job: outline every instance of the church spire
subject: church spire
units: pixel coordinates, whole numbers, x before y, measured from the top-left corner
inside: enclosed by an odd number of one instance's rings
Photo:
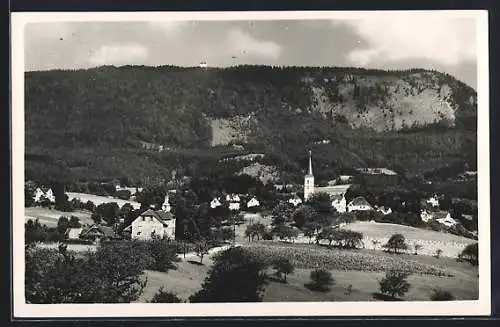
[[[313,151],[309,150],[309,166],[308,175],[312,175],[311,176],[313,175],[312,168],[312,152]]]

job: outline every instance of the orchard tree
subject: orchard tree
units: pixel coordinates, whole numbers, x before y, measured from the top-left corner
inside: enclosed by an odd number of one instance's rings
[[[405,237],[401,234],[393,234],[388,241],[383,247],[390,251],[392,250],[395,253],[400,253],[400,251],[408,250],[408,246],[406,242]]]
[[[265,285],[268,283],[265,271],[267,265],[240,247],[233,247],[214,256],[214,263],[202,285],[202,289],[189,297],[189,301],[193,303],[204,302],[220,303],[229,302],[261,302]]]
[[[182,303],[183,301],[174,293],[166,291],[162,285],[158,291],[158,292],[154,294],[153,298],[148,302],[150,303]]]
[[[311,283],[306,285],[309,288],[316,291],[327,292],[330,288],[330,286],[335,284],[335,281],[332,275],[329,271],[322,269],[315,269],[317,270],[313,270],[310,274],[310,277]]]
[[[384,278],[380,281],[379,280],[379,285],[381,293],[386,294],[394,298],[397,296],[404,296],[405,293],[409,291],[410,285],[407,279],[409,274],[405,272],[393,270],[389,270],[386,274]]]
[[[294,265],[293,264],[289,259],[285,258],[279,258],[275,260],[274,260],[272,264],[272,266],[275,270],[276,272],[276,276],[281,279],[286,283],[287,281],[287,275],[293,273],[294,269]]]

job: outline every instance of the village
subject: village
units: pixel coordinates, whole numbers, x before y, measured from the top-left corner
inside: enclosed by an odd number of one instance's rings
[[[67,199],[78,204],[83,210],[87,203],[90,209],[109,203],[116,203],[118,208],[130,207],[135,214],[134,218],[119,216],[113,217],[114,224],[106,224],[109,219],[96,221],[87,217],[64,231],[64,240],[75,243],[79,240],[85,241],[98,242],[100,238],[150,240],[155,238],[175,240],[177,223],[171,203],[176,193],[175,188],[167,191],[160,208],[151,203],[148,208],[136,201],[143,188],[139,187],[126,187],[115,185],[116,192],[125,192],[129,194],[128,199],[123,199],[71,192],[66,192]],[[294,185],[272,185],[277,192],[283,192],[285,188],[292,189],[280,201],[290,208],[289,215],[299,212],[314,195],[326,194],[331,201],[330,205],[337,218],[332,221],[330,227],[337,228],[345,228],[362,231],[364,236],[362,246],[366,247],[375,244],[384,244],[390,237],[394,227],[399,225],[402,229],[409,228],[408,223],[386,219],[397,214],[393,208],[375,203],[370,203],[364,196],[355,196],[347,202],[346,194],[350,190],[355,177],[350,175],[341,175],[324,186],[317,186],[314,179],[312,155],[309,151],[309,164],[307,173],[304,177],[303,192],[293,192]],[[460,251],[477,238],[477,230],[466,230],[468,238],[452,236],[454,229],[463,224],[457,219],[452,217],[452,210],[442,210],[443,195],[434,195],[420,201],[419,223],[407,236],[409,243],[420,248],[422,253],[434,256],[438,250],[441,256],[455,257]],[[249,194],[221,194],[214,197],[206,204],[213,210],[225,207],[231,215],[239,219],[233,219],[233,224],[238,224],[239,235],[233,235],[233,240],[244,240],[248,235],[249,226],[257,223],[263,224],[270,232],[273,228],[273,214],[275,208],[262,208],[261,201],[257,196]],[[385,168],[362,168],[358,170],[366,183],[398,184],[398,173]],[[35,187],[32,207],[45,207],[52,208],[56,200],[51,188]],[[286,220],[294,231],[291,235],[294,242],[309,242],[305,232],[293,224],[293,218],[288,216]],[[26,220],[37,220],[40,224],[57,225],[57,220],[29,214],[31,208],[27,208]],[[469,212],[459,214],[462,220],[470,221],[477,220],[477,208],[474,216]],[[229,227],[228,218],[224,217],[224,224]],[[384,224],[391,226],[384,233]],[[474,174],[466,171],[469,176]],[[405,207],[405,201],[400,204]],[[77,217],[71,212],[70,216]]]

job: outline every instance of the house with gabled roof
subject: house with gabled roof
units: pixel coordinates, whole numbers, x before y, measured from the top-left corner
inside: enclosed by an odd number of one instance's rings
[[[86,239],[94,241],[99,241],[103,238],[113,239],[117,238],[117,236],[113,228],[111,227],[105,226],[98,224],[94,224],[86,228],[83,228],[79,236],[79,238]]]
[[[297,206],[302,203],[302,199],[300,197],[296,196],[293,197],[288,200],[288,203],[292,204],[293,206]]]
[[[359,196],[350,201],[348,205],[347,206],[347,210],[348,212],[357,211],[368,211],[373,210],[373,208],[370,204],[364,197],[360,196]]]
[[[131,232],[131,239],[150,240],[157,237],[161,239],[166,238],[175,239],[175,219],[171,213],[163,211],[156,211],[149,209],[142,213],[128,226],[124,230],[124,232]]]
[[[82,227],[77,227],[79,228],[68,228],[65,233],[65,238],[69,240],[72,240],[79,239],[83,229]]]

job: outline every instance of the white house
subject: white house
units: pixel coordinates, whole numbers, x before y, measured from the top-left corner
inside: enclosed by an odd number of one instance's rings
[[[339,195],[336,195],[332,196],[332,206],[338,211],[336,212],[342,213],[346,212],[347,208],[346,200],[343,193]]]
[[[171,211],[171,207],[169,201],[169,197],[167,194],[165,197],[164,203],[162,205],[162,211],[169,212]]]
[[[350,182],[353,178],[353,176],[349,175],[340,175],[338,178],[340,182],[345,183],[346,183]]]
[[[426,203],[431,206],[434,207],[439,207],[439,201],[436,196],[433,196],[426,200]]]
[[[451,217],[450,213],[448,212],[437,212],[434,217],[437,222],[448,227],[452,227],[456,225],[457,225],[457,221]]]
[[[46,196],[48,200],[52,203],[56,202],[55,201],[55,197],[53,193],[52,189],[49,188],[45,193],[45,198]]]
[[[260,202],[254,197],[251,198],[253,199],[250,199],[247,203],[247,208],[256,207],[260,206]]]
[[[240,210],[240,203],[238,202],[230,202],[229,205],[229,209],[232,210]]]
[[[210,203],[210,207],[213,209],[217,207],[221,206],[221,202],[220,202],[219,198],[213,198],[211,202]]]
[[[420,216],[423,222],[428,222],[433,219],[434,219],[434,215],[426,210],[422,210]]]
[[[353,199],[347,206],[347,210],[348,212],[357,211],[366,211],[373,210],[372,206],[369,204],[365,198],[360,196]]]
[[[36,202],[40,202],[42,196],[46,195],[45,194],[40,188],[38,188],[35,190],[34,197],[34,201]]]
[[[293,204],[291,205],[296,206],[302,203],[302,200],[298,197],[293,197],[288,200],[288,203]]]
[[[392,209],[390,207],[386,207],[382,206],[382,207],[377,208],[377,212],[379,212],[383,214],[383,215],[387,215],[391,213],[392,213]]]
[[[237,194],[235,195],[228,195],[230,194],[226,195],[226,201],[231,202],[240,202],[240,198]]]
[[[131,239],[150,240],[154,237],[157,237],[161,239],[166,238],[175,238],[175,220],[170,213],[161,211],[155,211],[148,209],[137,217],[132,223],[132,224],[125,228],[124,231],[131,231]]]

